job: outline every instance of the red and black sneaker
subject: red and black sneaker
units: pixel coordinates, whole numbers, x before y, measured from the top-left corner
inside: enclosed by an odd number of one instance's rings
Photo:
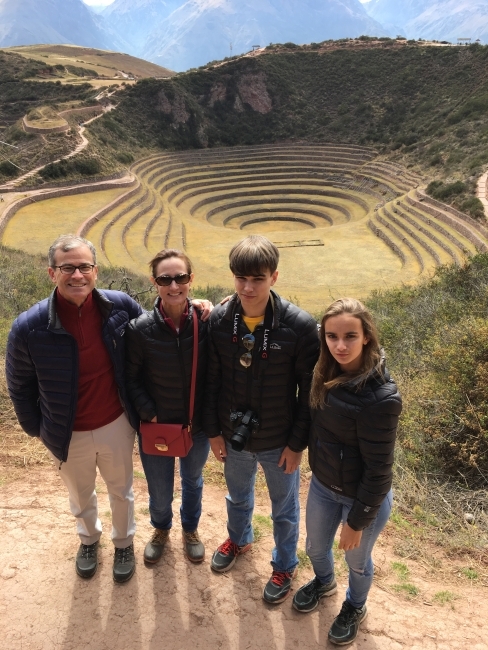
[[[291,572],[277,571],[273,571],[272,575],[265,587],[263,594],[263,599],[270,604],[278,604],[285,600],[291,589],[291,584],[297,573],[296,569]]]
[[[230,570],[233,566],[238,556],[244,554],[250,549],[252,545],[251,543],[241,546],[239,546],[233,542],[229,537],[224,543],[220,545],[213,555],[211,561],[211,567],[215,572],[223,573]]]

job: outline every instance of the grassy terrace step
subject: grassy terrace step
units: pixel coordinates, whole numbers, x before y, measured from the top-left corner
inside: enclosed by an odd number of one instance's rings
[[[450,241],[460,252],[463,256],[476,253],[476,248],[472,243],[454,228],[450,228],[440,224],[436,219],[410,206],[404,198],[396,207],[401,214],[406,218],[408,216],[404,213],[407,213],[426,226],[440,234],[446,239]]]
[[[235,199],[241,202],[245,197],[249,197],[250,204],[268,202],[268,199],[276,196],[283,197],[283,190],[265,189],[267,190],[257,190],[236,192],[232,192],[211,196],[194,203],[190,209],[190,214],[193,215],[197,209],[211,204],[217,201]],[[304,197],[299,199],[299,202],[310,205],[322,205],[329,206],[320,202],[319,197],[328,197],[341,199],[357,205],[364,209],[366,213],[369,209],[368,203],[361,198],[338,190],[316,190],[313,194],[314,199],[310,197],[311,192],[297,188],[287,194],[287,198],[293,196]],[[207,192],[202,191],[198,193],[192,193],[177,200],[176,205],[178,208],[183,202]],[[259,196],[260,199],[250,198]],[[297,202],[296,197],[294,202]]]
[[[233,219],[244,216],[250,217],[258,214],[262,215],[267,214],[276,217],[283,214],[292,214],[309,215],[316,227],[326,227],[352,221],[351,211],[343,205],[322,201],[303,200],[299,202],[292,198],[271,198],[264,203],[260,200],[235,201],[231,203],[222,204],[204,213],[203,218],[211,224],[224,226],[233,225]],[[241,207],[255,206],[246,210],[236,211]],[[303,207],[310,205],[314,208]],[[316,208],[324,208],[323,210]]]
[[[397,228],[379,212],[376,214],[374,219],[375,225],[379,225],[388,231],[392,236],[392,238],[384,238],[385,241],[391,241],[403,252],[405,260],[408,260],[409,255],[413,256],[418,265],[419,273],[422,273],[425,269],[425,264],[423,255],[418,250],[417,242],[408,237],[406,233]]]
[[[451,227],[461,234],[473,244],[477,251],[485,252],[488,251],[486,229],[466,215],[458,214],[463,216],[456,216],[451,212],[458,212],[452,209],[444,211],[442,208],[451,208],[436,201],[432,203],[427,199],[431,197],[424,198],[425,195],[419,195],[423,198],[422,202],[413,196],[418,196],[418,191],[415,194],[411,193],[404,198],[408,204],[434,217],[441,222]]]
[[[391,205],[389,207],[392,213],[398,216],[402,221],[407,223],[417,231],[425,235],[430,242],[443,249],[451,259],[450,259],[449,263],[462,264],[462,258],[459,254],[458,245],[447,238],[430,226],[426,224],[421,220],[401,209],[401,207],[397,205]],[[464,249],[463,254],[467,251]]]
[[[412,228],[402,220],[398,218],[384,206],[382,209],[383,218],[396,226],[395,227],[412,241],[417,242],[419,250],[423,256],[426,263],[430,255],[432,259],[431,264],[438,266],[444,263],[452,263],[452,256],[447,256],[444,250],[435,245],[433,241],[423,233],[416,228]]]

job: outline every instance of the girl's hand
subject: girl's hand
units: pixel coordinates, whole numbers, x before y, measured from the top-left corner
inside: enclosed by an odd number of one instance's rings
[[[338,548],[345,551],[352,550],[359,547],[362,535],[362,531],[355,531],[346,523],[343,524],[341,532],[339,544]]]

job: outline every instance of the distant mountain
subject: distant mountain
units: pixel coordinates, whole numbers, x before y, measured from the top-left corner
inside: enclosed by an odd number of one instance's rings
[[[457,43],[457,38],[470,38],[474,41],[479,38],[483,43],[488,42],[488,0],[372,0],[363,6],[371,17],[380,22],[393,34],[401,34],[414,39],[422,38],[428,40],[446,40]]]
[[[202,65],[211,60],[221,59],[231,54],[240,54],[250,50],[254,44],[264,46],[272,42],[293,42],[298,44],[358,36],[364,34],[381,36],[387,33],[379,23],[369,17],[359,0],[270,0],[188,0],[170,14],[150,33],[139,55],[152,61],[178,71]],[[139,0],[140,4],[155,4],[147,0]],[[129,4],[129,0],[116,0],[121,3]]]
[[[93,15],[81,0],[0,0],[0,47],[6,47],[16,45],[67,43],[106,49],[110,49],[112,45],[109,35],[97,26]]]
[[[143,55],[144,45],[150,33],[176,9],[184,5],[184,0],[116,0],[101,12],[104,28],[109,32],[111,40],[116,44],[117,48],[135,55]]]

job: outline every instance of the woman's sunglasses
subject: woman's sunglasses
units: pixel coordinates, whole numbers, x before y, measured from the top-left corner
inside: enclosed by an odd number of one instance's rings
[[[190,274],[186,273],[182,273],[175,276],[161,275],[155,278],[156,284],[160,286],[169,286],[174,281],[179,285],[189,284],[190,280]]]

